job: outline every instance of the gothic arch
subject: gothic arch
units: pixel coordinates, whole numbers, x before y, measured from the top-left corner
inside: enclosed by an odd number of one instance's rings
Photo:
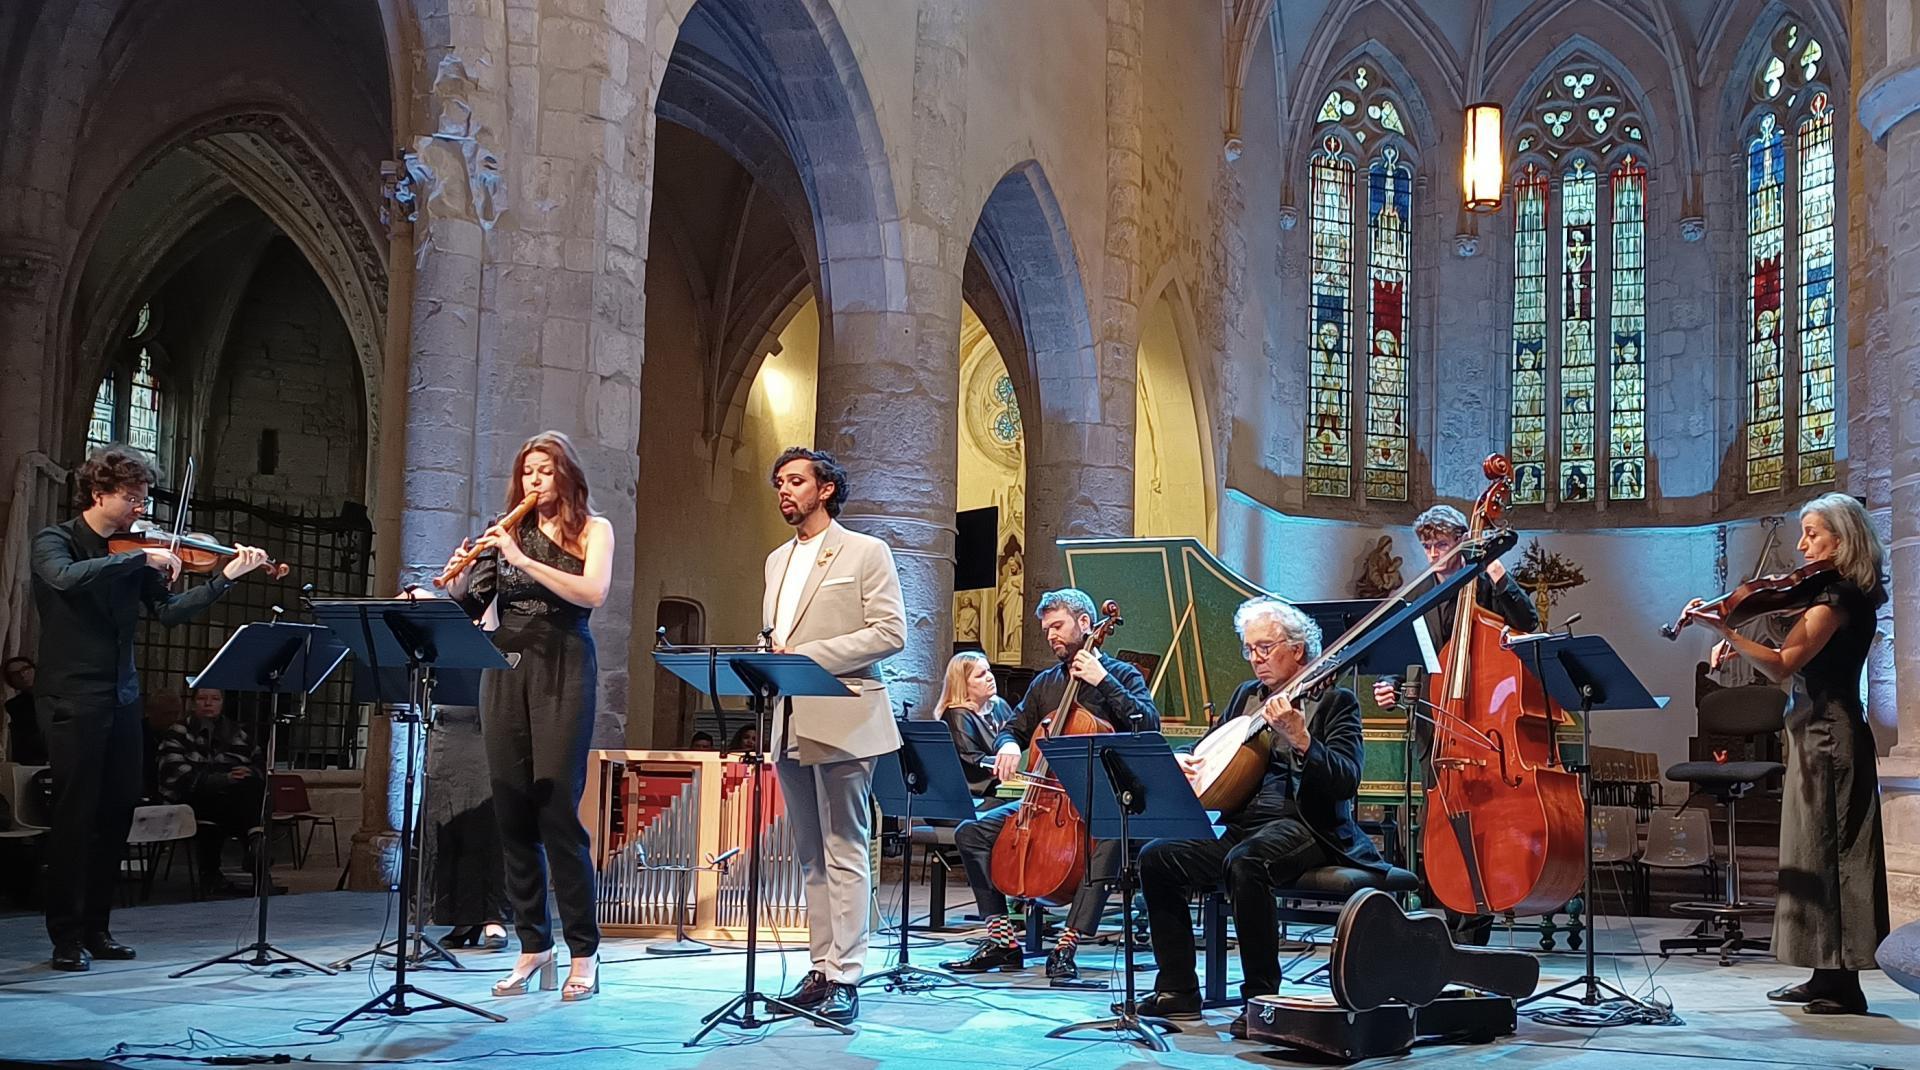
[[[900,223],[886,151],[860,65],[829,0],[696,0],[679,25],[682,38],[696,19],[742,61],[733,72],[751,90],[762,118],[784,144],[807,197],[818,260],[823,349],[829,348],[836,321],[845,312],[903,312],[906,302]],[[648,106],[659,107],[659,89]]]
[[[368,443],[377,441],[379,422],[377,385],[381,380],[387,295],[386,241],[335,165],[287,112],[246,109],[194,116],[129,156],[90,202],[93,212],[85,219],[55,312],[54,352],[69,355],[65,375],[69,388],[62,440],[73,438],[91,394],[80,387],[97,379],[115,333],[141,286],[152,282],[152,273],[125,257],[105,266],[108,280],[101,286],[90,286],[90,262],[121,198],[150,166],[176,150],[191,153],[255,205],[296,244],[325,285],[352,337],[365,385]],[[90,313],[84,327],[75,326],[84,307]]]
[[[1744,140],[1759,109],[1753,98],[1749,76],[1789,18],[1806,25],[1814,37],[1823,42],[1826,71],[1816,79],[1821,90],[1829,94],[1838,113],[1849,112],[1851,80],[1848,70],[1849,56],[1844,36],[1834,37],[1823,24],[1779,0],[1768,0],[1728,58],[1725,69],[1733,72],[1717,95],[1711,143],[1716,153],[1744,154]],[[1853,124],[1841,123],[1835,131],[1843,144]]]
[[[1221,485],[1218,466],[1219,429],[1215,427],[1210,399],[1215,397],[1214,367],[1206,359],[1193,312],[1194,307],[1189,288],[1170,264],[1163,267],[1146,289],[1139,305],[1144,325],[1155,315],[1158,306],[1163,300],[1168,309],[1181,354],[1186,387],[1196,428],[1197,447],[1205,512],[1203,541],[1210,546],[1218,544],[1218,490]],[[1143,345],[1146,332],[1143,326]]]
[[[1101,400],[1090,312],[1069,230],[1041,164],[1030,159],[1011,168],[994,187],[983,206],[973,232],[971,246],[1014,323],[1018,324],[1025,355],[1023,374],[1032,383],[1031,398],[1036,412],[1024,413],[1030,465],[1049,455],[1049,437],[1058,445],[1068,436],[1051,434],[1056,429],[1094,420]],[[1002,350],[1012,364],[1015,354]]]
[[[1338,62],[1323,65],[1301,82],[1292,107],[1296,119],[1293,124],[1293,142],[1286,158],[1302,160],[1311,152],[1317,136],[1319,124],[1314,118],[1330,85],[1343,77],[1344,73],[1363,63],[1377,68],[1391,85],[1393,94],[1405,108],[1411,127],[1402,138],[1416,160],[1431,154],[1444,141],[1420,83],[1393,52],[1375,38],[1370,38],[1343,54]]]

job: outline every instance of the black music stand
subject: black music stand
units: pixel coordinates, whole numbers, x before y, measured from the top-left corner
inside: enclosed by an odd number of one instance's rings
[[[250,967],[263,967],[291,962],[331,976],[332,970],[286,952],[267,941],[268,909],[272,891],[270,877],[270,826],[272,795],[270,777],[275,761],[277,727],[285,715],[284,703],[275,703],[275,697],[298,693],[303,716],[307,696],[321,685],[346,656],[348,649],[315,625],[280,623],[277,619],[271,623],[250,623],[236,630],[200,673],[187,678],[188,686],[267,695],[271,713],[265,719],[265,738],[259,775],[262,793],[260,820],[262,840],[255,850],[254,878],[257,903],[257,934],[253,944],[168,975],[174,980],[214,965],[232,963]]]
[[[329,964],[336,970],[345,970],[364,957],[406,954],[413,969],[427,969],[436,960],[458,970],[466,970],[465,964],[427,932],[424,916],[416,926],[411,917],[403,917],[402,931],[392,939],[376,943],[373,947]],[[354,674],[351,701],[386,708],[412,705],[412,684],[410,668],[382,668],[376,673],[370,668]],[[429,709],[439,706],[478,706],[481,670],[443,670],[434,672],[429,681]],[[433,786],[431,738],[437,722],[430,717],[421,721],[422,736],[408,744],[420,746],[419,778],[421,782],[418,805],[424,815]],[[425,911],[424,900],[425,869],[423,843],[420,847],[421,858],[414,867],[412,909],[417,916]]]
[[[406,712],[390,715],[410,726],[402,803],[400,896],[402,925],[412,924],[416,931],[423,922],[413,901],[417,883],[417,795],[419,726],[431,724],[436,671],[504,669],[511,666],[457,602],[441,598],[363,599],[317,599],[309,604],[315,619],[333,633],[376,678],[384,667],[406,665],[411,683]],[[420,988],[407,980],[408,954],[394,954],[394,980],[387,989],[319,1032],[332,1035],[348,1022],[362,1015],[379,1014],[397,1017],[448,1007],[498,1022],[507,1020],[503,1016]],[[409,994],[430,1001],[418,1006],[408,1006]]]
[[[903,743],[899,751],[880,756],[875,769],[874,794],[884,816],[900,819],[903,862],[898,965],[860,980],[859,986],[884,980],[887,990],[914,988],[957,980],[946,972],[913,966],[909,959],[910,893],[912,878],[912,829],[916,796],[922,800],[920,817],[963,822],[976,816],[976,807],[950,731],[944,721],[903,721],[898,724]]]
[[[1216,839],[1213,825],[1167,743],[1159,733],[1128,733],[1041,739],[1038,745],[1074,808],[1085,817],[1092,836],[1120,841],[1120,879],[1125,931],[1125,993],[1119,1016],[1061,1026],[1045,1034],[1050,1038],[1064,1038],[1083,1031],[1109,1032],[1159,1052],[1170,1050],[1161,1034],[1180,1030],[1168,1020],[1137,1015],[1134,983],[1133,898],[1135,864],[1128,842],[1135,838]],[[1095,784],[1090,797],[1084,785]]]
[[[762,741],[769,740],[767,719],[774,699],[785,697],[853,697],[853,692],[817,662],[805,655],[763,652],[750,647],[673,648],[654,651],[656,663],[690,684],[708,691],[717,709],[719,695],[747,696]],[[800,1017],[851,1036],[853,1029],[755,989],[759,924],[761,841],[763,829],[763,751],[749,751],[741,756],[750,769],[751,789],[747,884],[748,933],[745,975],[742,992],[702,1018],[702,1028],[683,1044],[689,1048],[723,1024],[751,1030],[788,1017]],[[778,1013],[764,1018],[755,1016],[756,1003]]]
[[[1518,639],[1510,647],[1560,707],[1580,709],[1582,732],[1582,761],[1578,770],[1583,780],[1586,864],[1582,895],[1587,902],[1589,925],[1593,916],[1592,812],[1593,798],[1591,712],[1660,709],[1666,707],[1669,698],[1652,696],[1605,639],[1597,635],[1574,636],[1557,633],[1545,633]],[[1589,931],[1585,951],[1584,975],[1522,1000],[1518,1007],[1546,998],[1568,999],[1587,1007],[1624,1002],[1640,1008],[1647,1005],[1599,978],[1595,969],[1595,940]],[[1618,1017],[1590,1024],[1627,1024],[1628,1019]],[[1601,998],[1601,989],[1613,994],[1611,998]],[[1582,991],[1577,997],[1569,992],[1576,988]]]

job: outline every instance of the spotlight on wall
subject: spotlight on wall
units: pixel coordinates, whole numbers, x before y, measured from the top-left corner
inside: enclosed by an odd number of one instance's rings
[[[1465,134],[1463,144],[1463,196],[1465,210],[1476,213],[1492,213],[1500,208],[1505,185],[1505,162],[1503,157],[1502,112],[1500,105],[1488,102],[1470,105],[1465,111]]]

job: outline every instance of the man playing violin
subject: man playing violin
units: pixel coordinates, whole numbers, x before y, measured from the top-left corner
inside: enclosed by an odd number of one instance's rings
[[[998,734],[993,761],[994,777],[1004,783],[1017,777],[1022,751],[1031,744],[1042,720],[1054,713],[1065,693],[1070,676],[1082,684],[1077,703],[1119,731],[1158,731],[1161,721],[1144,678],[1136,667],[1100,652],[1081,648],[1092,627],[1095,608],[1091,597],[1079,590],[1067,587],[1041,596],[1035,614],[1059,663],[1035,675],[1011,719]],[[954,838],[980,913],[988,920],[988,939],[967,958],[941,964],[959,974],[1022,969],[1025,961],[1004,894],[994,886],[990,874],[991,856],[1002,829],[1020,810],[1016,801],[958,826]],[[1071,983],[1079,979],[1075,956],[1078,943],[1097,931],[1118,861],[1118,844],[1113,841],[1094,842],[1089,874],[1073,896],[1067,921],[1045,966],[1050,982]]]
[[[49,965],[60,971],[87,971],[92,958],[133,959],[135,951],[111,937],[109,916],[132,813],[143,784],[141,697],[134,659],[136,624],[141,606],[164,625],[180,624],[207,610],[240,577],[268,562],[264,551],[242,545],[212,581],[177,596],[169,589],[181,572],[180,558],[167,548],[108,551],[108,538],[128,532],[144,514],[157,470],[140,452],[116,445],[95,453],[75,471],[75,519],[40,530],[32,540],[32,589],[41,624],[35,705],[43,724],[55,784],[45,919],[54,950]]]
[[[1190,894],[1224,885],[1232,904],[1243,972],[1243,997],[1276,994],[1281,977],[1275,889],[1289,887],[1310,869],[1333,864],[1386,872],[1387,866],[1353,817],[1360,778],[1363,743],[1361,709],[1351,690],[1332,686],[1296,706],[1281,689],[1322,650],[1320,626],[1296,607],[1270,596],[1255,596],[1237,608],[1233,622],[1255,677],[1239,687],[1213,728],[1244,714],[1258,713],[1269,725],[1269,762],[1259,790],[1238,812],[1221,814],[1225,829],[1220,839],[1151,841],[1140,853],[1139,866],[1158,972],[1154,991],[1137,1005],[1142,1016],[1195,1019],[1202,1007],[1188,901]],[[1244,1012],[1230,1027],[1234,1036],[1245,1037]],[[1195,761],[1189,753],[1175,756],[1191,776]]]
[[[1497,559],[1474,582],[1475,603],[1501,617],[1515,632],[1531,632],[1540,628],[1540,617],[1533,601]],[[1452,506],[1439,503],[1418,515],[1413,526],[1430,567],[1440,562],[1463,542],[1470,529],[1466,516]],[[1465,915],[1447,908],[1447,917],[1456,944],[1485,946],[1490,939],[1493,922],[1491,915]],[[1435,605],[1423,618],[1437,650],[1451,637],[1458,600],[1457,594]],[[1399,680],[1384,676],[1374,683],[1373,696],[1382,709],[1394,709],[1399,701]],[[1420,754],[1430,754],[1432,739],[1432,722],[1417,717],[1415,733]],[[1442,582],[1466,564],[1457,557],[1451,567],[1435,575],[1435,582]],[[1431,770],[1423,760],[1422,768],[1431,786]]]

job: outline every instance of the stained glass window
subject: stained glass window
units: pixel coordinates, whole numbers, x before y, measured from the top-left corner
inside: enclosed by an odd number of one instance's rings
[[[1350,68],[1325,95],[1316,120],[1320,128],[1308,175],[1309,285],[1309,380],[1305,476],[1309,494],[1350,498],[1357,484],[1366,500],[1406,501],[1409,487],[1409,421],[1412,195],[1414,169],[1406,139],[1406,114],[1377,69],[1362,65]]]
[[[93,403],[85,445],[90,449],[110,445],[115,441],[114,427],[115,405],[115,379],[110,373],[99,385]]]
[[[1808,117],[1800,123],[1797,134],[1798,176],[1798,246],[1800,374],[1801,382],[1798,437],[1798,481],[1803,485],[1829,482],[1834,479],[1835,362],[1834,311],[1835,214],[1833,113],[1825,92],[1815,95]],[[1809,46],[1809,53],[1818,48],[1817,41]]]
[[[1612,244],[1610,321],[1612,345],[1608,401],[1609,438],[1608,497],[1615,500],[1637,500],[1645,497],[1645,386],[1643,353],[1645,338],[1645,167],[1635,156],[1629,154],[1612,172]]]
[[[155,374],[151,336],[155,330],[151,305],[141,305],[128,338],[135,349],[131,367],[124,363],[109,369],[97,388],[89,418],[86,445],[90,449],[123,441],[158,458],[161,451],[161,393]]]
[[[160,441],[159,395],[152,371],[151,351],[143,346],[132,374],[129,407],[128,444],[151,454],[158,452]]]
[[[1562,179],[1561,350],[1560,373],[1561,417],[1561,446],[1558,471],[1561,500],[1573,503],[1593,499],[1595,369],[1594,231],[1596,222],[1597,182],[1587,160],[1580,157]]]
[[[1405,501],[1408,494],[1407,362],[1405,327],[1408,304],[1407,285],[1409,277],[1408,246],[1412,174],[1390,145],[1370,164],[1368,208],[1369,258],[1369,314],[1367,451],[1365,467],[1366,495],[1369,499]]]
[[[1306,477],[1310,494],[1344,497],[1351,495],[1352,457],[1352,428],[1349,413],[1349,332],[1353,261],[1353,195],[1354,167],[1336,136],[1328,135],[1311,163],[1310,218],[1311,264],[1310,377],[1311,387],[1309,437]]]
[[[1513,344],[1511,375],[1510,450],[1515,469],[1515,504],[1575,503],[1646,498],[1646,411],[1643,360],[1645,325],[1645,124],[1636,105],[1604,67],[1578,54],[1544,81],[1515,124],[1516,155]]]
[[[1782,313],[1783,199],[1785,159],[1784,137],[1773,115],[1765,115],[1748,145],[1748,249],[1747,352],[1748,416],[1746,436],[1747,487],[1751,491],[1779,490],[1784,484],[1785,408],[1782,393],[1784,374],[1783,335],[1779,321]]]
[[[1546,304],[1548,177],[1540,167],[1530,164],[1522,169],[1515,188],[1516,228],[1514,261],[1515,289],[1513,333],[1511,458],[1515,466],[1514,502],[1524,504],[1543,503],[1547,454],[1546,363],[1547,308]]]
[[[1747,127],[1747,347],[1745,365],[1746,403],[1744,417],[1745,488],[1751,493],[1832,482],[1836,477],[1837,323],[1835,204],[1835,116],[1829,92],[1818,82],[1825,51],[1797,22],[1788,18],[1774,32],[1751,82],[1756,109]]]

